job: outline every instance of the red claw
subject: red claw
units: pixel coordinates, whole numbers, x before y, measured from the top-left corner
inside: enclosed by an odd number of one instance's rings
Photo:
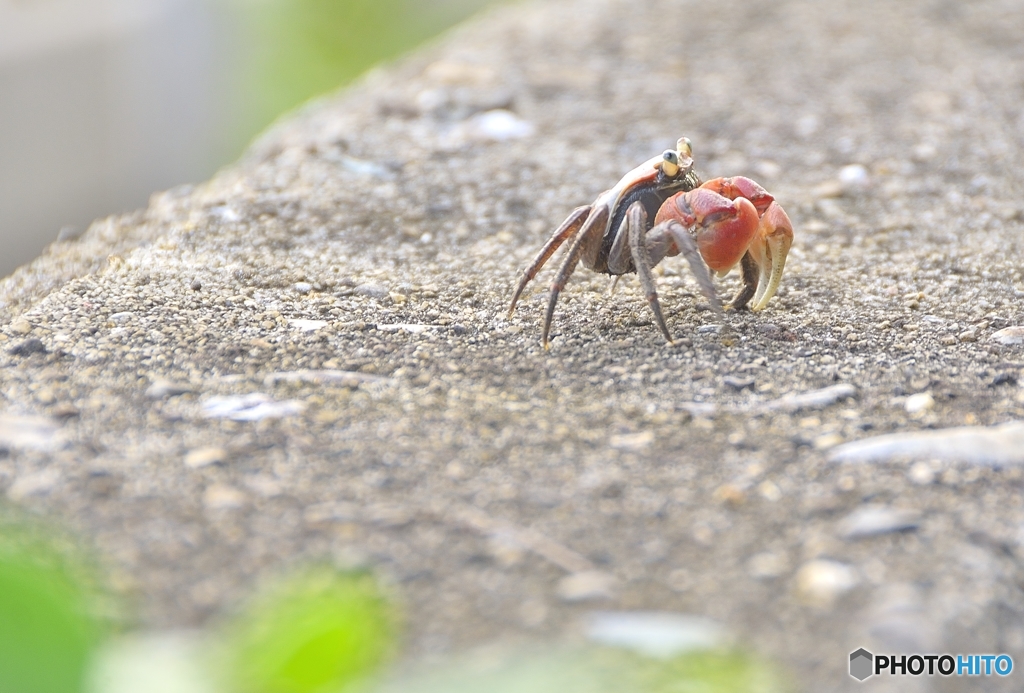
[[[763,215],[774,201],[774,197],[755,181],[742,176],[723,178],[715,178],[704,183],[701,187],[715,192],[731,200],[742,198],[749,200],[755,207],[759,216]]]
[[[742,258],[758,229],[759,216],[755,206],[751,201],[743,197],[731,200],[705,185],[692,191],[676,194],[663,204],[655,220],[656,224],[673,219],[684,226],[696,228],[696,241],[701,254],[710,269],[716,272],[726,272]]]
[[[751,253],[759,269],[760,276],[752,310],[758,311],[763,309],[776,292],[781,280],[788,254],[793,241],[794,234],[791,221],[781,206],[773,202],[760,219],[758,237],[750,246]]]

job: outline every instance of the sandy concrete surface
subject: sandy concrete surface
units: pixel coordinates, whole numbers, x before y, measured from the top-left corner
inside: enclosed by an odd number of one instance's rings
[[[785,664],[804,691],[859,690],[846,671],[850,651],[1010,653],[1024,663],[1022,454],[1024,340],[1022,303],[1024,16],[1017,2],[644,2],[577,0],[500,8],[332,99],[312,105],[269,131],[241,162],[203,186],[155,195],[147,211],[96,223],[81,239],[60,243],[0,286],[1,487],[11,500],[69,525],[93,543],[144,628],[196,625],[237,603],[261,577],[312,559],[372,565],[403,596],[409,619],[409,657],[465,649],[481,642],[577,637],[579,619],[592,609],[657,609],[711,617],[750,647]],[[706,309],[682,260],[666,260],[656,274],[676,346],[667,346],[632,276],[608,296],[608,278],[579,270],[558,306],[550,352],[540,348],[540,323],[550,269],[530,288],[511,320],[505,314],[517,274],[561,218],[683,135],[690,136],[703,175],[748,174],[770,189],[791,215],[797,234],[782,287],[765,312],[716,314]],[[1019,690],[1018,671],[1006,679],[875,679],[874,690]],[[848,445],[884,433],[899,435],[867,448]],[[718,284],[726,297],[739,285],[734,274]]]

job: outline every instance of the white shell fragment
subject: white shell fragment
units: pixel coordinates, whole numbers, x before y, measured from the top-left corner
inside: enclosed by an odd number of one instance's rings
[[[58,448],[63,442],[57,422],[50,418],[41,416],[0,414],[0,450],[33,450],[48,451]]]
[[[791,413],[805,409],[821,409],[844,399],[855,396],[857,392],[856,387],[850,384],[843,383],[812,391],[794,394],[790,394],[766,403],[763,408],[769,411],[782,411]]]
[[[935,404],[933,396],[928,392],[914,394],[908,397],[904,405],[905,410],[910,414],[913,415],[922,413],[933,408]]]
[[[920,519],[919,513],[912,510],[892,508],[875,504],[869,504],[861,507],[852,512],[839,524],[839,535],[848,540],[855,540],[878,536],[886,534],[913,530],[919,527]]]
[[[258,392],[239,396],[212,396],[202,404],[203,415],[207,418],[225,418],[236,421],[257,421],[269,418],[281,418],[300,413],[305,409],[304,403],[296,400],[276,401],[266,394]]]
[[[829,461],[844,463],[873,462],[884,462],[895,458],[908,460],[933,459],[995,466],[1017,464],[1024,464],[1024,421],[1017,421],[991,427],[971,426],[929,431],[889,434],[846,443],[835,448],[829,455]]]
[[[1024,345],[1024,326],[1012,326],[1000,330],[994,333],[990,337],[991,340],[1001,344],[1009,346],[1018,345]]]
[[[461,133],[465,139],[486,142],[502,142],[529,137],[534,133],[535,129],[534,125],[506,109],[495,109],[474,115],[465,122],[461,129]]]
[[[303,332],[311,332],[319,330],[327,326],[328,322],[323,320],[301,319],[289,319],[288,323],[290,326]]]
[[[853,193],[862,191],[870,186],[870,177],[868,171],[863,165],[857,164],[851,164],[841,168],[838,175],[838,179],[841,187],[844,193]]]
[[[654,433],[648,430],[636,433],[612,435],[609,439],[609,447],[620,450],[634,452],[642,450],[650,446],[654,441]]]
[[[648,656],[667,659],[688,652],[714,649],[727,646],[729,639],[724,628],[715,621],[705,618],[667,612],[633,612],[597,611],[589,614],[586,619],[585,634],[588,639],[599,644],[629,649]]]
[[[817,559],[804,564],[796,574],[796,586],[797,592],[801,599],[812,605],[822,607],[830,607],[837,598],[855,587],[859,583],[859,578],[856,572],[851,566],[831,560]]]

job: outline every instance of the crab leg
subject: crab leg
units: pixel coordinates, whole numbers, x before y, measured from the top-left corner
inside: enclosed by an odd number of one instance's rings
[[[741,268],[743,285],[727,306],[728,309],[735,310],[739,310],[745,308],[755,293],[757,289],[759,278],[759,267],[748,248],[741,261]]]
[[[550,258],[565,241],[574,236],[583,224],[591,210],[592,206],[588,205],[576,208],[562,224],[556,230],[548,240],[524,272],[513,295],[508,312],[508,317],[512,316],[517,302],[526,286],[536,275]]]
[[[674,242],[676,251],[682,253],[687,261],[697,281],[702,294],[708,299],[713,310],[717,313],[722,313],[722,305],[714,286],[709,270],[702,257],[697,243],[682,224],[674,220],[671,220],[655,227],[652,231],[659,231],[663,228],[665,233],[669,235]]]
[[[635,202],[627,210],[626,222],[628,226],[628,232],[629,246],[633,261],[640,283],[654,315],[655,321],[669,343],[673,345],[673,339],[666,325],[658,298],[654,279],[651,270],[651,259],[648,251],[646,235],[647,215],[641,203]]]
[[[584,252],[587,248],[587,244],[595,241],[599,243],[608,222],[609,212],[608,207],[602,206],[587,217],[586,221],[571,245],[550,288],[548,304],[542,329],[542,343],[545,349],[549,348],[549,334],[555,308],[560,293],[565,286]]]
[[[655,221],[659,224],[672,221],[694,229],[698,248],[701,256],[711,270],[720,273],[726,272],[742,259],[758,229],[758,216],[754,205],[744,197],[732,200],[704,187],[687,192],[679,193],[666,200],[659,210]]]

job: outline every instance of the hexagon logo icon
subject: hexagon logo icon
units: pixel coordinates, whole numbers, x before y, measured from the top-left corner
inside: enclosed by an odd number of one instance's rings
[[[849,672],[851,676],[859,681],[863,681],[873,675],[873,654],[862,647],[850,654],[850,665]]]

